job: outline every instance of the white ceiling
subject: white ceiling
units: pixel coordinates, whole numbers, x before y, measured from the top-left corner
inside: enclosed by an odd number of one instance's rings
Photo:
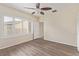
[[[28,7],[35,8],[36,4],[34,3],[0,3],[2,5],[7,6],[11,8],[14,8],[21,11],[31,13],[35,10],[28,9],[23,8],[25,7]],[[52,7],[52,9],[57,9],[57,10],[65,8],[71,5],[77,5],[77,2],[76,4],[72,4],[62,3],[42,3],[41,2],[40,7]],[[79,4],[78,3],[78,5],[79,5]]]

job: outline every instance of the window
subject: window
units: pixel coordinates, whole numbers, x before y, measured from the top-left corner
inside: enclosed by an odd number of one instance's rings
[[[15,24],[13,25],[15,25],[15,29],[16,33],[21,33],[22,31],[22,20],[17,18],[13,19],[15,20]]]
[[[12,17],[4,16],[4,30],[5,34],[11,34],[13,31],[13,18]]]
[[[29,27],[30,23],[29,25],[29,21],[25,20],[21,18],[15,17],[15,18],[7,16],[4,16],[4,33],[8,35],[13,34],[11,35],[18,33],[16,34],[22,33],[20,34],[25,33],[29,33],[29,29],[30,31]]]

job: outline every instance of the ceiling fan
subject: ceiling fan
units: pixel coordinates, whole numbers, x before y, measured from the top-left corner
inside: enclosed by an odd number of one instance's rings
[[[36,8],[32,8],[26,7],[23,8],[30,9],[36,10],[36,12],[35,11],[31,13],[34,14],[38,11],[39,9],[40,11],[38,12],[42,15],[46,14],[42,11],[46,11],[51,10],[53,13],[58,11],[55,9],[56,10],[52,10],[52,7],[44,7],[40,8],[40,3],[36,3]]]

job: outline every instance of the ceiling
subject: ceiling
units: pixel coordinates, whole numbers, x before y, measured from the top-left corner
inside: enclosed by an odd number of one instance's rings
[[[34,11],[36,10],[26,9],[23,7],[28,7],[35,8],[36,4],[34,3],[0,3],[2,5],[12,8],[14,8],[21,11],[28,13],[32,13]],[[41,2],[40,7],[52,7],[52,9],[56,9],[59,10],[67,7],[71,5],[77,5],[77,2],[76,4],[72,4],[62,3],[42,3]],[[79,5],[79,4],[78,3],[78,5]]]

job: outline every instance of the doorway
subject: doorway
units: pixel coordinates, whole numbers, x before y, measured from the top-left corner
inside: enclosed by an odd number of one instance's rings
[[[35,22],[37,21],[33,22],[32,27],[33,39],[38,39],[39,38],[44,39],[44,30],[43,32],[44,28],[43,25],[44,27],[44,23],[42,22]]]

